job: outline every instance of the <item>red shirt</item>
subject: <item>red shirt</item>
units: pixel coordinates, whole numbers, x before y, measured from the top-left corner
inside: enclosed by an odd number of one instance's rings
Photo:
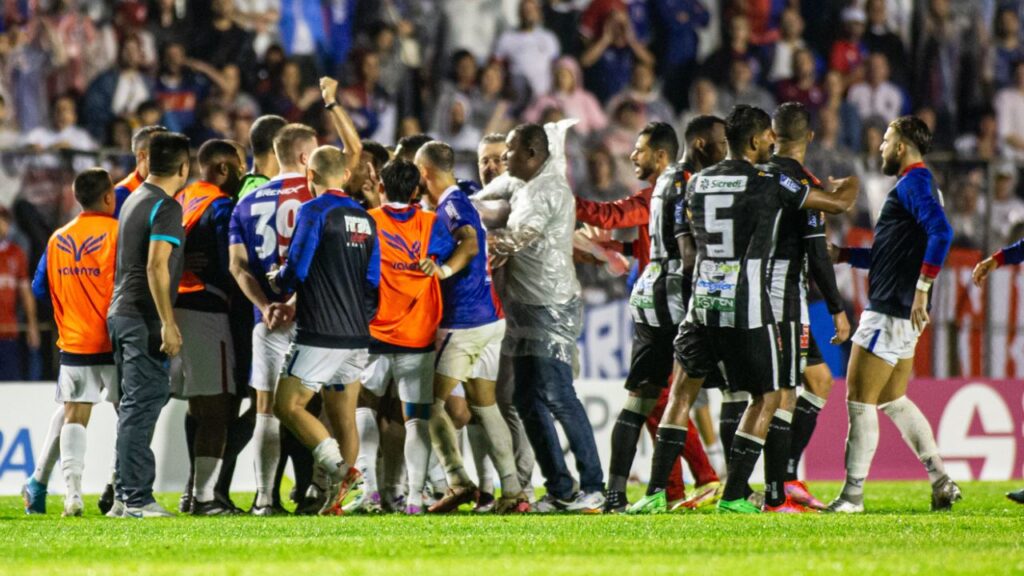
[[[2,239],[0,243],[0,339],[8,340],[17,338],[18,334],[17,307],[19,290],[28,284],[27,258],[23,250],[16,244],[7,239]]]
[[[845,76],[856,70],[861,65],[864,60],[865,53],[861,45],[853,43],[848,40],[839,40],[834,43],[831,50],[829,61],[829,68],[837,71]]]
[[[633,243],[632,254],[637,260],[640,270],[644,270],[649,262],[651,241],[648,226],[650,215],[650,203],[654,187],[647,187],[626,198],[612,202],[599,202],[576,198],[576,217],[578,221],[604,229],[612,229],[638,227],[638,238]]]

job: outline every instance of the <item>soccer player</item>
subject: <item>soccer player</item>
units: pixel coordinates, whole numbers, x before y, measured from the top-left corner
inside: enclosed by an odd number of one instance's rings
[[[983,286],[989,275],[996,269],[1005,265],[1015,265],[1024,262],[1024,238],[1013,244],[1003,248],[977,264],[972,273],[974,283],[978,286]],[[1019,504],[1024,504],[1024,489],[1020,489],[1006,494],[1009,499]]]
[[[624,512],[627,506],[626,488],[641,432],[649,416],[659,404],[667,405],[667,397],[661,393],[669,385],[672,368],[672,341],[685,312],[683,266],[674,230],[674,215],[682,197],[682,189],[690,175],[725,158],[724,121],[713,116],[702,116],[690,121],[685,134],[688,143],[686,157],[676,166],[679,145],[675,131],[669,124],[656,122],[647,125],[639,134],[631,157],[637,177],[649,184],[648,188],[628,199],[614,203],[600,204],[577,199],[577,219],[585,222],[607,224],[610,218],[599,219],[593,216],[618,209],[635,217],[629,224],[641,226],[642,234],[634,248],[645,249],[641,276],[635,284],[630,299],[631,314],[635,325],[630,371],[625,384],[629,396],[612,429],[612,448],[605,512]],[[712,499],[719,481],[704,457],[703,464],[710,471],[711,479],[698,479],[698,496],[709,491]],[[674,495],[679,502],[683,501],[681,470],[677,460],[671,476],[676,489]],[[700,444],[700,439],[695,435],[690,443]]]
[[[489,247],[496,256],[507,258],[507,297],[504,303],[509,329],[502,348],[514,359],[516,404],[546,482],[547,493],[535,508],[542,513],[563,510],[591,513],[602,513],[605,500],[603,475],[591,424],[573,386],[573,365],[583,312],[572,256],[572,236],[575,228],[574,199],[565,176],[564,133],[574,122],[566,121],[547,125],[521,124],[508,135],[505,157],[508,174],[526,183],[513,194],[507,227],[488,236]],[[553,417],[561,423],[575,458],[581,481],[578,493],[574,493],[574,481],[567,468],[561,443],[555,431]]]
[[[274,413],[312,451],[317,464],[327,473],[330,484],[327,500],[319,512],[323,515],[340,515],[342,500],[360,480],[360,473],[354,466],[358,452],[358,438],[355,426],[355,408],[370,338],[369,325],[376,312],[380,277],[380,254],[374,221],[357,202],[342,191],[349,174],[347,156],[337,147],[323,146],[314,151],[307,167],[308,185],[315,198],[300,207],[296,219],[295,235],[284,266],[267,276],[273,290],[297,291],[296,328],[274,400]],[[322,390],[325,409],[333,429],[334,438],[319,420],[306,411],[307,403]]]
[[[108,314],[108,326],[121,387],[121,398],[117,438],[117,478],[119,499],[126,504],[125,516],[138,518],[171,516],[152,496],[155,466],[150,444],[157,419],[169,396],[169,360],[178,354],[182,341],[173,309],[183,268],[183,244],[182,208],[171,196],[186,185],[189,174],[189,140],[181,134],[157,132],[150,141],[147,180],[125,201],[119,219],[119,233],[114,291]]]
[[[445,410],[445,403],[456,386],[463,384],[471,412],[483,428],[491,444],[490,454],[501,479],[502,497],[495,506],[498,513],[529,512],[529,502],[520,483],[509,430],[496,403],[496,384],[501,345],[505,332],[505,322],[493,288],[487,256],[487,237],[477,212],[454,178],[454,150],[444,142],[432,141],[422,146],[416,155],[416,161],[432,204],[437,207],[438,219],[458,245],[449,258],[439,264],[427,259],[420,260],[423,272],[440,277],[445,306],[438,334],[438,357],[434,379],[434,404],[430,420],[431,437],[450,484],[449,492],[429,510],[436,513],[452,512],[461,504],[478,499],[478,490],[464,469],[453,423]]]
[[[244,176],[239,193],[239,199],[243,198],[253,191],[261,187],[268,182],[280,172],[280,166],[274,151],[274,140],[277,134],[288,123],[283,117],[275,115],[263,115],[255,120],[249,130],[249,138],[253,156],[253,165],[251,171]]]
[[[864,485],[879,438],[877,406],[890,417],[926,469],[932,485],[932,511],[947,510],[962,497],[959,487],[946,475],[930,424],[906,393],[917,341],[929,321],[930,290],[951,247],[952,229],[944,213],[942,196],[922,158],[930,149],[932,135],[927,126],[917,117],[906,116],[889,123],[880,147],[883,174],[900,177],[886,199],[876,225],[872,248],[846,248],[833,251],[837,261],[869,269],[868,307],[862,315],[854,337],[847,378],[849,430],[846,447],[846,480],[841,493],[828,507],[833,512],[858,513],[864,510]]]
[[[766,442],[765,452],[787,453],[788,459],[772,458],[773,469],[766,471],[765,511],[802,512],[804,507],[819,509],[825,508],[796,477],[796,468],[803,450],[810,440],[818,413],[825,403],[832,384],[831,374],[810,334],[807,304],[807,278],[810,271],[828,303],[835,329],[832,344],[837,345],[848,340],[850,330],[828,252],[823,214],[817,211],[797,210],[785,212],[780,223],[775,249],[769,271],[769,282],[773,312],[782,342],[780,405]],[[785,175],[805,186],[821,187],[820,181],[806,170],[802,163],[813,134],[810,128],[810,114],[802,104],[790,102],[779,106],[773,114],[772,127],[775,134],[775,151],[766,166],[773,172]],[[796,387],[802,382],[806,388],[797,401]]]
[[[93,168],[78,174],[73,184],[74,194],[83,211],[68,224],[54,232],[40,261],[32,286],[36,298],[51,297],[59,336],[58,347],[62,352],[57,391],[58,401],[64,403],[64,421],[60,433],[60,458],[66,485],[63,516],[81,516],[84,508],[81,485],[86,447],[86,430],[93,405],[105,398],[115,403],[118,389],[111,345],[107,330],[106,317],[113,289],[118,223],[112,215],[117,205],[110,175],[103,169]]]
[[[116,184],[115,190],[116,203],[114,217],[117,218],[123,205],[129,194],[133,192],[145,181],[149,174],[149,159],[150,155],[149,144],[153,134],[168,132],[167,128],[159,125],[150,125],[141,128],[132,136],[131,147],[136,159],[136,168],[132,173]]]
[[[812,189],[784,175],[761,171],[752,164],[767,162],[774,140],[769,115],[756,107],[737,105],[726,119],[727,159],[690,178],[684,202],[692,235],[682,246],[684,254],[696,250],[694,281],[689,310],[674,344],[676,360],[670,402],[658,432],[647,495],[628,510],[632,513],[660,512],[666,509],[665,489],[668,473],[686,441],[688,411],[707,374],[723,369],[731,387],[751,393],[752,399],[733,442],[725,490],[717,508],[728,512],[755,513],[761,511],[743,497],[749,478],[762,450],[768,430],[779,404],[779,360],[778,339],[768,291],[767,274],[779,221],[786,210],[817,209],[837,214],[849,208],[856,199],[858,182],[855,176],[839,182],[835,195]]]
[[[186,510],[197,516],[210,516],[234,513],[234,509],[227,506],[214,497],[214,489],[220,475],[235,384],[233,376],[234,354],[228,318],[228,296],[232,280],[229,274],[228,230],[235,198],[240,188],[243,168],[233,142],[225,140],[209,140],[199,148],[198,157],[201,179],[191,184],[176,195],[175,200],[182,205],[186,262],[198,254],[202,259],[202,266],[189,266],[182,276],[174,309],[176,321],[182,332],[183,344],[180,355],[171,362],[171,396],[188,401],[188,413],[195,418],[195,443],[189,447],[194,469],[192,503]]]
[[[379,397],[384,395],[393,379],[403,408],[406,432],[404,452],[408,483],[405,513],[414,515],[424,513],[422,490],[426,479],[431,450],[430,422],[431,406],[434,401],[433,385],[437,329],[442,317],[441,285],[435,275],[423,273],[419,265],[420,261],[429,257],[447,260],[454,249],[454,242],[441,221],[433,213],[422,210],[413,200],[420,183],[420,172],[412,162],[396,160],[384,166],[381,176],[384,189],[382,206],[369,211],[377,226],[381,265],[380,305],[370,327],[369,364],[362,377],[364,387]],[[368,498],[379,506],[380,495],[369,494]]]

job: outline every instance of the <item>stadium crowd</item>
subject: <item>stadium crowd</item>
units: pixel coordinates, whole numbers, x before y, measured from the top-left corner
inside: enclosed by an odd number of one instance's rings
[[[86,215],[121,213],[108,327],[114,352],[69,350],[62,331],[59,410],[41,468],[26,487],[26,506],[32,512],[59,453],[72,497],[80,477],[87,409],[104,387],[121,396],[117,457],[105,500],[116,515],[165,516],[152,497],[152,456],[146,443],[165,398],[143,384],[169,380],[167,394],[190,402],[186,429],[193,469],[180,507],[200,516],[236,512],[228,496],[235,454],[256,433],[258,490],[252,514],[281,514],[275,480],[286,457],[309,472],[295,499],[303,510],[339,515],[348,492],[364,485],[356,509],[447,512],[472,500],[480,511],[624,511],[624,484],[643,422],[658,432],[652,483],[634,513],[713,503],[734,512],[760,511],[746,482],[762,449],[770,460],[763,509],[782,513],[824,508],[794,476],[803,445],[789,453],[794,413],[820,411],[831,383],[820,398],[809,381],[797,400],[799,360],[788,368],[793,388],[753,385],[754,369],[723,367],[735,391],[728,483],[722,487],[687,422],[708,362],[688,341],[728,343],[729,330],[773,330],[774,323],[705,295],[700,327],[664,350],[682,321],[660,269],[686,260],[661,244],[692,235],[708,263],[725,254],[707,250],[711,230],[671,231],[685,220],[666,195],[633,225],[611,224],[607,211],[651,192],[670,173],[680,187],[704,168],[720,181],[771,159],[767,199],[781,193],[778,208],[838,214],[831,233],[883,223],[925,228],[928,251],[890,256],[914,269],[924,257],[911,309],[902,277],[882,286],[875,315],[864,318],[853,342],[884,360],[897,382],[914,345],[878,336],[924,327],[928,292],[951,242],[980,247],[987,227],[1002,245],[1022,211],[1016,162],[1024,152],[1024,130],[1016,125],[1024,84],[1019,5],[1011,2],[702,2],[694,0],[363,2],[357,1],[210,2],[7,3],[2,49],[5,137],[12,147],[75,160],[74,196]],[[638,325],[627,407],[619,417],[607,490],[586,416],[571,386],[581,306],[575,265],[598,301],[623,283],[592,263],[615,265],[610,246],[647,263],[631,300]],[[864,376],[861,402],[852,402],[847,484],[831,511],[863,512],[863,483],[877,437],[876,404],[898,425],[933,480],[932,509],[948,509],[961,495],[937,456],[930,427],[906,396]],[[984,169],[975,168],[953,183],[950,224],[934,202],[939,184],[919,162],[931,149],[975,163],[997,162],[995,190],[987,195]],[[28,259],[6,240],[11,267],[10,311],[18,298],[27,314],[29,348],[40,346],[33,297],[27,290]],[[133,151],[135,163],[115,190],[106,171],[77,169],[80,154],[102,147]],[[36,297],[66,269],[45,260],[103,252],[98,242],[64,245],[59,234],[52,238],[36,276]],[[483,457],[492,459],[503,491],[475,484],[464,468],[456,430],[465,424],[480,445],[477,481],[485,485]],[[706,477],[691,499],[671,497],[681,455]],[[258,308],[252,346],[239,346],[233,303]],[[576,478],[567,469],[552,421],[560,421],[578,463]],[[534,458],[545,479],[546,497],[536,501],[529,490]],[[839,342],[850,336],[844,311],[829,301]],[[855,250],[831,256],[864,267],[884,266]],[[770,305],[745,287],[735,296],[752,310]],[[384,449],[384,433],[404,427],[404,447]],[[256,390],[250,417],[238,414],[246,383]],[[428,335],[400,327],[410,314],[422,314]],[[500,302],[490,286],[491,265],[505,274]],[[377,444],[388,490],[376,490]],[[615,235],[575,226],[593,219],[597,228],[625,228]],[[65,502],[65,513],[81,514],[81,494]],[[66,311],[50,285],[58,326]],[[487,146],[505,148],[492,171]],[[683,365],[667,388],[672,354]],[[914,217],[891,213],[894,196]],[[755,235],[735,245],[740,252],[764,239]],[[568,246],[592,251],[574,264]],[[802,323],[797,305],[789,354]],[[813,174],[854,177],[822,183]],[[117,378],[98,371],[117,364]],[[768,431],[786,429],[784,444]]]

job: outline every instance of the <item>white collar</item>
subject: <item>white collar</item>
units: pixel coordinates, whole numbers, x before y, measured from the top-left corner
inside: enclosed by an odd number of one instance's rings
[[[280,181],[285,179],[296,178],[305,178],[305,175],[299,173],[293,172],[286,173],[279,173],[276,177],[271,178],[271,181]]]
[[[442,203],[454,192],[460,189],[457,184],[449,187],[443,192],[438,201],[438,206]]]

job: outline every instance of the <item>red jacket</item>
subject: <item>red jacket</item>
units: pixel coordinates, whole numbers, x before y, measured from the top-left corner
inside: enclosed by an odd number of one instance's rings
[[[626,198],[612,202],[599,202],[576,198],[576,220],[603,229],[638,228],[638,238],[632,244],[632,250],[625,253],[635,257],[638,262],[639,270],[644,270],[649,262],[651,240],[648,227],[650,215],[650,203],[654,187],[647,187]]]

